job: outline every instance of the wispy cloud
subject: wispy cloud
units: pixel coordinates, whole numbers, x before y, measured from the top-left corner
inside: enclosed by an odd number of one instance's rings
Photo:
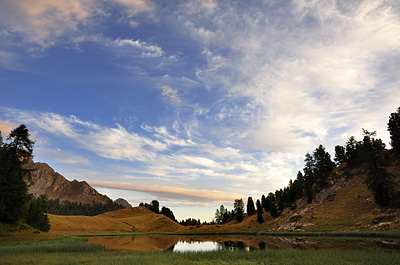
[[[13,123],[9,121],[0,120],[0,131],[2,134],[4,139],[5,138],[6,138],[9,133],[15,128],[17,127],[17,124]]]
[[[114,41],[114,44],[118,46],[128,46],[141,50],[141,56],[144,57],[159,57],[163,55],[163,52],[161,48],[155,45],[151,45],[139,40],[123,39],[118,39]]]
[[[90,163],[89,159],[83,156],[57,148],[58,149],[40,148],[35,148],[35,156],[39,156],[49,161],[61,164],[77,167],[86,167],[90,165]]]
[[[361,128],[378,131],[378,136],[388,143],[386,124],[389,114],[399,107],[400,96],[400,9],[396,2],[383,0],[327,1],[258,1],[254,4],[241,1],[167,1],[161,5],[157,2],[140,0],[80,1],[19,0],[0,2],[0,39],[5,43],[0,49],[0,56],[6,64],[13,64],[23,57],[18,51],[34,48],[45,50],[49,47],[76,45],[85,56],[88,48],[92,52],[102,54],[105,61],[123,71],[110,73],[125,81],[111,86],[116,89],[103,97],[116,98],[113,103],[120,111],[129,115],[140,115],[128,99],[140,90],[143,101],[150,100],[155,105],[139,102],[140,107],[152,115],[134,117],[135,122],[125,122],[117,117],[117,123],[110,124],[95,117],[61,115],[56,113],[1,109],[5,120],[34,127],[38,137],[47,137],[49,152],[75,154],[79,150],[116,166],[106,174],[117,176],[121,182],[135,183],[131,190],[141,189],[145,192],[168,194],[165,187],[199,187],[193,190],[214,190],[219,186],[225,194],[241,189],[243,194],[255,196],[282,187],[303,168],[304,154],[323,144],[332,154],[334,144],[344,144],[350,135],[361,136]],[[70,149],[54,145],[55,139],[67,139]],[[94,169],[85,173],[94,180],[97,175],[107,177]],[[177,190],[167,196],[186,196],[186,191]],[[158,187],[152,187],[151,181],[157,181]],[[90,169],[92,160],[88,157]]]
[[[184,200],[190,200],[208,202],[220,202],[233,201],[234,199],[242,197],[238,194],[230,193],[223,192],[214,190],[215,191],[204,190],[188,189],[176,187],[157,186],[155,185],[151,186],[137,185],[130,183],[119,182],[105,181],[90,181],[90,184],[97,187],[101,187],[134,191],[144,192],[157,195],[161,197],[177,199]]]
[[[165,97],[167,101],[176,106],[178,106],[182,104],[182,100],[180,96],[179,97],[179,93],[177,90],[165,85],[161,87],[162,93],[160,94]]]
[[[191,185],[202,179],[214,179],[208,185],[204,185],[205,190],[215,189],[221,185],[224,187],[221,193],[231,192],[234,187],[246,187],[253,191],[260,190],[259,184],[265,180],[266,175],[271,174],[271,178],[277,178],[276,183],[271,186],[278,188],[282,174],[294,176],[292,165],[297,161],[298,157],[281,155],[282,165],[273,164],[276,157],[266,154],[261,157],[256,157],[253,153],[228,147],[222,147],[208,143],[198,143],[189,138],[182,138],[186,133],[174,135],[164,127],[157,127],[143,126],[144,132],[148,132],[146,137],[135,132],[130,132],[120,125],[109,128],[90,122],[83,121],[74,116],[67,117],[47,112],[34,112],[3,108],[6,117],[16,121],[26,123],[29,127],[33,127],[41,135],[50,134],[54,137],[61,137],[70,139],[73,147],[89,151],[92,155],[119,161],[126,161],[140,164],[133,164],[126,168],[114,168],[112,175],[119,174],[122,179],[130,179],[132,176],[136,184],[139,176],[143,176],[167,179],[176,184],[181,183]],[[52,159],[61,164],[63,159],[56,159],[65,156],[64,165],[80,164],[81,167],[85,165],[89,166],[89,159],[73,158],[73,154],[67,150],[56,149],[52,150],[45,146],[39,146],[38,154],[45,156],[52,154]],[[47,140],[45,144],[50,146],[53,144]],[[195,138],[200,141],[205,141],[200,138]],[[142,182],[147,180],[142,178]]]
[[[356,134],[362,126],[375,128],[384,133],[386,115],[396,106],[391,99],[392,96],[399,98],[399,93],[392,91],[396,84],[382,86],[382,80],[393,82],[396,71],[391,70],[382,72],[382,68],[393,58],[399,58],[400,39],[392,36],[400,36],[399,8],[386,1],[355,1],[340,4],[336,1],[294,1],[290,4],[278,3],[259,4],[257,8],[239,3],[229,4],[214,2],[212,11],[205,8],[193,11],[198,5],[196,1],[184,3],[183,8],[176,11],[188,31],[198,39],[206,49],[204,56],[210,63],[210,71],[198,68],[198,77],[208,87],[221,89],[224,98],[208,116],[213,115],[217,121],[229,116],[237,121],[219,124],[237,131],[236,137],[231,138],[231,143],[247,141],[251,147],[276,151],[294,149],[300,149],[304,151],[319,143],[329,143],[333,140],[337,141],[344,133],[348,135]],[[252,105],[248,122],[239,119],[240,115],[229,115],[229,113],[247,112]],[[361,113],[369,113],[368,119],[357,119]],[[390,64],[392,69],[399,67],[399,62]],[[382,119],[370,117],[380,115]],[[392,102],[390,106],[383,102]],[[340,131],[342,135],[335,135]]]
[[[42,50],[50,47],[61,41],[72,41],[75,37],[80,35],[84,32],[94,32],[94,26],[99,24],[104,19],[108,17],[107,9],[104,1],[86,0],[88,1],[72,0],[68,1],[58,0],[33,0],[29,1],[19,0],[11,1],[2,1],[0,8],[3,19],[0,19],[1,24],[6,25],[15,34],[20,34],[23,42],[37,45],[36,48]],[[133,20],[136,15],[146,13],[150,13],[155,8],[149,1],[135,0],[114,0],[112,1],[107,1],[107,5],[111,5],[120,9],[120,15],[119,19],[131,25],[138,25],[138,22]],[[150,51],[147,55],[154,55]]]

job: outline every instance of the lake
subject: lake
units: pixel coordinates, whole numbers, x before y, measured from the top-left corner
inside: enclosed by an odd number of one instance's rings
[[[139,235],[137,236],[123,236],[101,237],[89,237],[87,242],[102,245],[107,249],[115,251],[164,251],[183,252],[206,251],[229,250],[243,250],[250,251],[255,250],[290,249],[315,250],[360,250],[383,251],[391,251],[400,252],[400,240],[368,238],[346,238],[324,237],[288,237],[266,236],[238,235],[146,235]]]

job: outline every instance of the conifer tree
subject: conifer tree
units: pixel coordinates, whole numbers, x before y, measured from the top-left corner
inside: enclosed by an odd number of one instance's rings
[[[261,204],[260,200],[258,200],[256,201],[257,211],[257,222],[262,223],[263,223],[263,215],[262,217],[263,212],[263,208]]]
[[[248,197],[247,206],[247,212],[248,216],[254,215],[256,212],[254,204],[252,197]]]
[[[270,213],[273,218],[274,216],[274,218],[279,216],[279,214],[276,206],[274,202],[272,203],[271,204]]]
[[[244,216],[244,204],[242,199],[235,199],[234,204],[234,214],[237,221],[240,222],[243,220]]]
[[[341,165],[342,163],[346,162],[346,151],[345,147],[341,146],[342,145],[338,145],[336,146],[335,147],[335,156],[334,161],[335,161],[337,165]]]
[[[29,139],[30,135],[26,125],[21,125],[12,130],[7,139],[10,143],[2,143],[2,147],[0,149],[0,221],[13,222],[23,218],[27,211],[27,204],[30,198],[27,193],[28,187],[25,181],[25,178],[30,179],[30,170],[25,168],[24,165],[32,155],[34,142]]]
[[[392,147],[395,152],[400,153],[400,106],[395,113],[391,113],[387,126],[388,124],[388,130],[390,134],[391,142]]]
[[[32,198],[29,208],[27,217],[26,219],[27,223],[33,227],[45,232],[49,231],[50,229],[49,219],[46,213],[48,208],[47,199],[45,195],[41,195],[40,197],[36,198]]]

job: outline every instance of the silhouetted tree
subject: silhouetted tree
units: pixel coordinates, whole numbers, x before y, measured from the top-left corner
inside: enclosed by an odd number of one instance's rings
[[[247,206],[247,210],[248,216],[254,215],[256,212],[254,204],[252,197],[248,197]]]
[[[12,130],[7,139],[10,143],[2,143],[2,147],[0,149],[0,221],[13,222],[23,218],[27,211],[27,204],[30,198],[27,193],[28,189],[25,179],[26,178],[30,179],[31,170],[25,168],[24,165],[32,155],[34,142],[29,139],[30,135],[26,125],[21,125]]]
[[[150,205],[151,205],[152,211],[158,214],[159,212],[159,202],[157,200],[153,200]]]
[[[354,136],[351,136],[347,142],[346,145],[346,161],[351,169],[360,162],[361,158],[361,142],[356,141]]]
[[[315,163],[314,175],[317,181],[317,183],[321,186],[325,184],[330,174],[335,167],[335,163],[331,160],[329,153],[325,151],[325,148],[321,145],[314,151],[313,155]]]
[[[201,223],[200,219],[197,219],[197,220],[193,218],[188,218],[185,220],[183,220],[179,222],[181,225],[186,226],[192,226],[201,225]]]
[[[388,130],[390,134],[391,144],[393,148],[393,149],[396,153],[400,153],[400,107],[399,107],[396,112],[390,114],[388,124]]]
[[[168,217],[172,220],[176,222],[177,222],[177,221],[172,211],[168,208],[164,206],[163,206],[160,213]]]
[[[335,156],[334,161],[335,161],[337,165],[341,165],[342,163],[346,162],[346,151],[345,147],[338,145],[336,146],[335,147]]]
[[[361,149],[361,156],[363,160],[368,166],[368,171],[367,176],[364,182],[367,186],[372,192],[376,203],[382,206],[386,206],[390,204],[391,196],[395,196],[393,194],[392,188],[394,185],[391,179],[391,175],[385,168],[381,167],[382,159],[382,151],[384,150],[385,146],[381,139],[375,139],[374,136],[376,136],[376,131],[372,132],[363,129],[364,138],[363,139]]]
[[[273,218],[274,216],[274,218],[279,216],[279,214],[276,206],[275,203],[273,203],[271,204],[270,213]]]
[[[258,200],[256,201],[257,211],[257,222],[262,223],[263,223],[263,215],[262,217],[263,212],[263,208],[261,204],[260,200]]]
[[[243,199],[235,199],[234,204],[234,215],[237,221],[240,222],[243,220],[244,216],[244,206]]]
[[[26,125],[23,124],[12,130],[7,139],[7,140],[11,141],[10,142],[6,147],[12,150],[13,154],[23,158],[27,158],[33,155],[33,149],[34,141],[30,140],[30,135]]]
[[[375,139],[374,136],[376,136],[376,131],[372,132],[370,132],[362,128],[364,136],[361,147],[361,157],[363,162],[370,166],[372,162],[376,167],[378,163],[381,163],[381,156],[382,152],[385,148],[385,144],[383,143],[381,139]]]
[[[217,224],[223,223],[227,221],[228,217],[228,212],[224,205],[221,205],[219,209],[216,210],[215,216],[215,220]]]

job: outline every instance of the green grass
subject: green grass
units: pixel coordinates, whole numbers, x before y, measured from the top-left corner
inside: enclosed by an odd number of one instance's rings
[[[0,244],[0,259],[1,261],[3,256],[12,255],[18,255],[22,254],[29,253],[34,256],[38,254],[48,253],[79,252],[87,252],[100,251],[104,249],[101,245],[91,244],[87,243],[87,239],[79,238],[65,238],[67,239],[51,240],[47,240],[36,242],[23,242],[4,244]]]
[[[258,235],[273,236],[280,236],[285,237],[289,236],[310,237],[340,237],[363,238],[389,238],[396,239],[400,238],[400,231],[346,231],[342,232],[262,232]]]
[[[143,252],[139,253],[131,252],[120,253],[99,251],[79,252],[21,253],[17,255],[8,253],[0,255],[0,264],[100,264],[186,264],[272,264],[338,264],[399,264],[400,260],[400,253],[371,252],[361,251],[352,252],[326,251],[274,250],[269,251],[226,251],[187,253],[159,252]]]
[[[186,264],[287,264],[378,264],[400,264],[400,252],[368,251],[345,251],[323,250],[297,250],[289,249],[245,251],[221,251],[189,253],[159,252],[115,252],[107,251],[99,245],[88,244],[84,238],[68,238],[59,240],[51,240],[36,242],[16,243],[0,245],[0,264],[100,264]]]

